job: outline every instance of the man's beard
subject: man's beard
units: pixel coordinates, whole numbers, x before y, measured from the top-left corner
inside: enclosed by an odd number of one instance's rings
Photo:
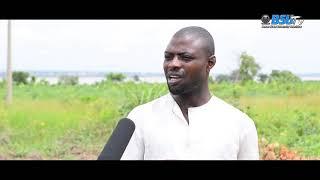
[[[201,86],[199,85],[202,83],[199,79],[199,81],[194,81],[190,83],[186,84],[182,84],[174,86],[171,86],[167,83],[168,88],[170,93],[174,95],[182,95],[191,94],[196,91],[198,91]]]

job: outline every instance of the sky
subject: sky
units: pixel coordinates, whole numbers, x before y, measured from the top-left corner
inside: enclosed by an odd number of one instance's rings
[[[318,46],[320,39],[320,20],[304,20],[301,28],[261,28],[261,20],[12,20],[12,64],[13,70],[54,70],[87,71],[144,72],[163,73],[164,51],[174,33],[185,26],[200,26],[207,29],[213,36],[215,43],[217,61],[210,74],[229,73],[237,67],[240,54],[244,51],[253,56],[262,67],[261,72],[270,73],[272,69],[287,70],[300,74],[307,73],[320,73],[320,50]],[[7,20],[0,20],[0,71],[5,71],[6,67],[7,32]]]

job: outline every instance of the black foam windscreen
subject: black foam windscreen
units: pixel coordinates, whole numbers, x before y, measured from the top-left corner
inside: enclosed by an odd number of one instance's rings
[[[135,130],[135,125],[133,121],[127,118],[122,118],[118,123],[112,134],[109,139],[104,148],[100,154],[97,160],[120,160]]]

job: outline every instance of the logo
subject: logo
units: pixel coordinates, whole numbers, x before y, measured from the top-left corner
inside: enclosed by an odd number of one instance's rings
[[[267,15],[263,15],[261,18],[262,24],[262,28],[302,28],[302,26],[301,26],[304,20],[303,20],[301,16],[297,16],[286,14],[277,15],[279,14],[273,14],[271,18]],[[270,22],[271,20],[271,24]]]
[[[265,24],[270,24],[269,21],[270,21],[270,17],[267,15],[263,15],[261,19],[263,25],[264,24],[267,25]]]

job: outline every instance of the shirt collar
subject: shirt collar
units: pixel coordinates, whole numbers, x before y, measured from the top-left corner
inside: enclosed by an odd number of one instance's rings
[[[188,113],[200,111],[204,111],[208,109],[212,103],[214,99],[214,95],[212,95],[207,103],[204,104],[200,106],[194,107],[189,107],[188,109]],[[172,110],[174,114],[175,114],[181,119],[185,120],[185,119],[179,106],[175,100],[174,100],[173,96],[169,93],[169,96],[171,100],[172,104]]]

